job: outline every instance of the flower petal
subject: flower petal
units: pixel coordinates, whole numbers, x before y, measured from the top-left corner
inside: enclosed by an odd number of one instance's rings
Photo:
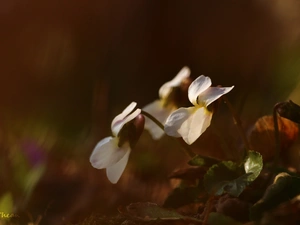
[[[177,87],[180,86],[182,81],[190,76],[190,70],[187,66],[183,67],[175,77],[175,78],[170,81],[165,83],[159,90],[159,96],[162,100],[163,99],[167,98],[171,91],[173,87]]]
[[[131,151],[129,145],[126,150],[125,149],[126,153],[122,159],[115,164],[107,168],[106,171],[107,176],[110,182],[114,184],[117,183],[125,169],[126,166],[128,162],[129,156]]]
[[[210,87],[212,83],[211,84],[211,79],[208,77],[202,75],[193,81],[189,87],[188,92],[188,97],[190,101],[193,105],[197,105],[197,98],[201,93],[205,91]]]
[[[193,110],[195,110],[195,107],[190,107],[188,108],[180,108],[176,110],[167,118],[164,128],[165,132],[170,136],[177,137],[181,137],[181,135],[178,131],[184,122],[189,118],[192,113]]]
[[[190,107],[188,108],[181,108],[173,112],[167,121],[165,127],[165,131],[168,135],[177,137],[181,136],[187,144],[191,144],[196,141],[203,132],[207,129],[210,124],[212,116],[212,113],[208,111],[205,107]]]
[[[197,100],[198,104],[199,105],[203,105],[206,107],[213,102],[219,98],[223,95],[231,91],[234,87],[234,86],[230,87],[210,87],[204,92],[199,95]]]
[[[181,135],[185,142],[190,145],[191,144],[195,142],[200,136],[209,126],[211,122],[212,117],[212,113],[205,108],[206,107],[200,107],[202,108],[197,108],[197,110],[193,112],[189,118],[184,122],[178,131]]]
[[[119,131],[120,131],[124,124],[135,118],[140,112],[140,110],[137,114],[138,108],[135,112],[131,113],[134,108],[135,108],[137,104],[136,102],[133,102],[125,108],[122,113],[116,116],[113,120],[111,124],[111,128],[112,132],[115,137],[118,136]],[[130,115],[130,116],[127,115],[131,114]],[[132,115],[133,113],[133,117]]]
[[[147,105],[143,108],[144,111],[150,114],[156,118],[157,120],[163,124],[164,124],[166,120],[171,113],[173,110],[174,112],[175,107],[163,107],[163,104],[161,100],[157,100]],[[145,120],[145,126],[144,124],[145,129],[147,129],[155,141],[159,139],[163,136],[164,132],[160,127],[153,122],[153,121],[146,117]]]
[[[124,119],[123,124],[125,124],[134,119],[136,118],[134,117],[136,117],[141,113],[141,109],[137,108],[139,109],[137,109],[129,115]]]
[[[106,168],[115,164],[123,158],[126,153],[127,146],[130,146],[127,144],[123,145],[121,149],[118,146],[118,138],[107,137],[102,140],[97,144],[92,153],[90,157],[90,161],[93,167],[100,169]]]

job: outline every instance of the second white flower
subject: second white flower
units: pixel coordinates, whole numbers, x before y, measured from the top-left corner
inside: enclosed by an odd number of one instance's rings
[[[186,108],[180,108],[174,111],[167,119],[165,125],[165,131],[169,136],[178,137],[182,137],[185,142],[190,145],[196,141],[200,136],[209,126],[211,122],[212,117],[212,113],[206,107],[225,94],[232,90],[234,86],[230,87],[211,87],[211,78],[201,75],[197,79],[193,81],[189,87],[188,92],[188,97],[190,101],[194,106]]]

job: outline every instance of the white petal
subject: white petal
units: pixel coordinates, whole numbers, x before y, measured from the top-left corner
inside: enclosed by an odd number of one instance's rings
[[[212,117],[212,113],[205,108],[206,107],[200,107],[202,108],[197,108],[197,110],[193,112],[189,118],[184,122],[178,131],[181,135],[185,142],[190,145],[191,144],[195,142],[200,136],[209,126],[211,122]]]
[[[231,87],[210,87],[204,92],[199,95],[197,100],[198,104],[199,105],[203,105],[207,107],[210,104],[219,98],[223,95],[227,93],[233,89],[235,87],[233,86]]]
[[[131,114],[130,114],[134,108],[136,107],[137,103],[133,102],[131,104],[124,109],[122,113],[116,116],[113,120],[111,124],[111,129],[114,136],[117,136],[119,132],[125,123],[129,122],[131,120],[140,113],[140,110],[138,114],[137,111],[137,109],[134,113],[134,117],[130,116],[130,117],[128,116],[129,114],[132,115],[133,113]],[[127,118],[129,117],[129,119]]]
[[[164,124],[166,120],[171,113],[173,110],[174,112],[175,107],[170,106],[168,107],[163,107],[163,104],[161,100],[157,100],[147,105],[143,108],[144,111],[150,114],[156,118],[157,120],[163,124]],[[151,120],[149,118],[145,117],[145,126],[144,124],[145,129],[147,129],[155,141],[159,139],[163,136],[164,132],[162,129]]]
[[[113,165],[107,168],[106,171],[107,176],[110,182],[114,184],[117,183],[125,169],[126,166],[128,162],[129,156],[131,151],[129,147],[129,145],[127,149],[126,148],[126,153],[122,159],[120,161]]]
[[[165,83],[159,90],[159,97],[163,99],[168,97],[173,87],[177,87],[181,85],[181,82],[190,76],[190,69],[187,67],[183,67],[175,77],[170,81]]]
[[[139,109],[137,109],[129,115],[124,119],[123,124],[125,124],[137,117],[141,112],[141,109],[137,108]]]
[[[190,101],[193,105],[197,105],[197,97],[203,92],[208,89],[211,85],[211,79],[208,77],[202,75],[200,76],[194,80],[189,87],[188,92],[188,97]]]
[[[187,144],[191,144],[196,141],[203,132],[207,129],[210,124],[212,116],[212,113],[208,111],[205,107],[190,107],[188,108],[181,108],[173,112],[166,122],[165,129],[166,133],[171,136],[179,137],[181,136]]]
[[[118,138],[107,137],[102,140],[97,144],[92,153],[90,157],[90,161],[93,167],[100,169],[106,168],[112,165],[117,163],[119,160],[123,158],[126,153],[127,144],[121,148],[118,147]]]
[[[193,110],[195,110],[195,107],[190,107],[188,108],[180,108],[176,110],[167,118],[164,128],[165,132],[170,136],[177,137],[181,137],[181,135],[178,131],[184,122],[185,121],[189,118]]]

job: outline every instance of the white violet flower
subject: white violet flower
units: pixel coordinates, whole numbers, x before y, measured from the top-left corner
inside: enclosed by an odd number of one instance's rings
[[[173,112],[167,119],[164,129],[166,133],[170,136],[177,137],[182,137],[185,142],[190,145],[196,141],[199,137],[209,126],[211,122],[212,117],[212,113],[206,107],[225,94],[232,90],[235,86],[229,87],[211,87],[211,78],[201,75],[197,79],[193,81],[189,87],[188,92],[188,97],[190,101],[194,106],[186,108],[180,108]]]
[[[177,75],[170,81],[161,86],[159,90],[159,99],[145,106],[143,110],[148,113],[155,117],[158,121],[164,124],[166,120],[171,113],[178,108],[175,103],[175,98],[171,95],[175,88],[179,88],[182,84],[188,81],[190,74],[190,69],[187,67],[183,67]],[[153,121],[148,118],[145,118],[145,128],[149,131],[155,141],[159,139],[164,135],[164,131],[156,125]]]
[[[138,103],[133,102],[128,106],[127,106],[123,112],[114,118],[111,124],[111,128],[113,136],[104,138],[97,144],[92,153],[90,157],[90,161],[93,167],[98,169],[102,169],[106,168],[106,173],[108,178],[111,183],[117,183],[123,172],[127,164],[131,150],[141,133],[142,132],[132,132],[132,126],[127,126],[132,123],[135,130],[139,126],[135,124],[135,119],[140,119],[143,127],[144,121],[144,117],[140,114],[142,109],[134,109]],[[136,134],[136,136],[132,138],[132,133]]]

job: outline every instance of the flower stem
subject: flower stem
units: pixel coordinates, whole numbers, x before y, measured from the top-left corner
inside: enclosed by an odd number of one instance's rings
[[[196,155],[192,150],[186,143],[182,141],[182,138],[181,140],[177,138],[175,138],[182,148],[182,149],[184,152],[186,154],[191,158],[195,157]],[[159,127],[164,131],[164,125],[153,116],[150,114],[142,110],[141,113],[142,114],[147,117],[151,120]]]
[[[278,164],[279,160],[280,144],[279,128],[278,123],[278,118],[277,111],[279,107],[283,103],[278,103],[274,106],[273,111],[273,117],[274,127],[275,143],[276,146],[275,147],[276,150],[274,160],[274,167]]]
[[[155,117],[148,113],[142,110],[141,109],[141,114],[142,114],[147,117],[151,120],[159,127],[164,131],[164,127],[162,123],[155,118]]]
[[[214,205],[216,201],[219,197],[214,195],[215,194],[211,195],[210,195],[207,201],[206,201],[204,210],[202,214],[203,215],[204,215],[203,221],[202,223],[203,225],[207,225],[208,223],[209,214],[212,212]]]
[[[234,123],[235,124],[242,139],[244,143],[245,147],[245,149],[243,155],[243,159],[246,155],[248,150],[250,150],[250,146],[247,138],[243,128],[242,125],[242,123],[240,119],[236,113],[232,105],[229,101],[227,97],[225,96],[223,96],[223,99],[228,107],[233,117]]]
[[[188,145],[184,142],[182,138],[176,138],[177,142],[181,145],[182,149],[185,153],[186,154],[191,158],[194,158],[196,155],[189,146],[190,145]]]

